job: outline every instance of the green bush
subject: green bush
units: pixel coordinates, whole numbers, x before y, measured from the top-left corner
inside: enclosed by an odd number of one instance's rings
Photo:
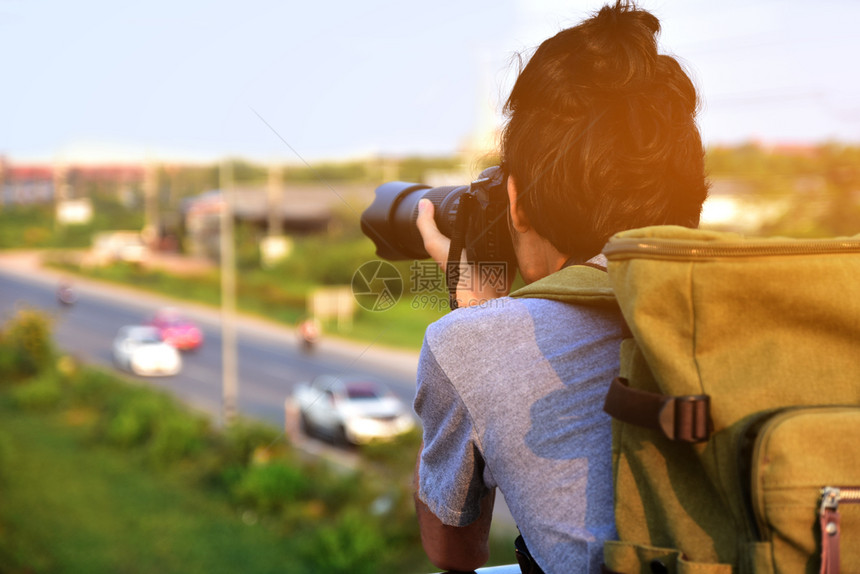
[[[357,269],[365,262],[378,259],[375,254],[373,244],[364,238],[337,242],[337,247],[333,248],[331,238],[325,237],[306,237],[296,241],[294,253],[272,269],[270,279],[279,284],[288,285],[296,283],[296,278],[301,278],[305,285],[349,285]]]
[[[25,384],[14,389],[12,395],[14,401],[18,405],[24,408],[36,410],[44,410],[49,409],[57,405],[61,400],[63,395],[63,391],[57,376],[52,373],[44,373],[36,378],[32,379]]]
[[[302,561],[312,567],[313,571],[324,572],[331,574],[353,574],[374,573],[386,570],[383,566],[390,551],[388,541],[381,535],[379,526],[365,514],[354,510],[346,512],[333,524],[319,525],[299,546]]]
[[[2,331],[0,331],[0,385],[7,383],[13,380],[18,369],[18,354],[15,349],[5,343]]]
[[[3,535],[0,539],[0,572],[14,574],[48,573],[56,570],[54,560],[46,555],[45,548],[37,548],[22,535],[11,528],[6,527],[2,529]]]
[[[69,396],[72,404],[79,406],[87,406],[100,409],[105,407],[120,391],[120,383],[115,375],[107,371],[96,368],[84,367],[70,374],[68,381]]]
[[[120,446],[127,447],[135,446],[142,443],[148,438],[151,427],[151,421],[139,412],[132,409],[124,409],[111,419],[108,424],[106,437],[110,443]]]
[[[144,390],[132,393],[123,400],[118,400],[118,408],[114,415],[109,418],[106,430],[106,439],[111,443],[119,446],[130,447],[143,444],[148,441],[153,433],[157,421],[167,413],[170,408],[170,404],[167,398],[153,392]]]
[[[12,466],[13,450],[13,444],[11,438],[6,431],[0,428],[0,485]]]
[[[13,380],[18,380],[30,377],[54,366],[55,352],[51,332],[51,324],[47,316],[39,311],[27,308],[21,308],[5,325],[0,334],[0,368],[4,368],[3,374]]]
[[[233,494],[241,503],[249,505],[263,512],[270,512],[280,510],[292,502],[300,499],[307,494],[311,486],[307,477],[300,467],[279,461],[266,464],[253,465],[247,468],[234,488]]]
[[[168,414],[159,420],[149,444],[149,452],[154,462],[160,465],[166,465],[199,452],[203,448],[208,431],[208,426],[206,422],[188,413],[177,413]]]
[[[282,443],[286,440],[282,432],[274,427],[245,419],[239,419],[224,431],[221,450],[226,464],[237,464],[244,467],[249,464],[255,451],[262,448],[267,449],[278,443]]]
[[[257,458],[270,459],[275,455],[282,459],[287,456],[286,439],[281,431],[275,427],[246,419],[239,418],[220,432],[210,434],[210,447],[197,459],[199,480],[204,484],[221,491],[232,493],[241,480],[246,468]]]
[[[337,512],[348,506],[357,504],[362,505],[367,504],[373,497],[374,487],[366,481],[363,474],[355,472],[346,473],[340,472],[336,473],[331,471],[328,467],[321,464],[314,465],[306,464],[305,471],[310,478],[313,489],[312,495],[319,500],[332,512]]]

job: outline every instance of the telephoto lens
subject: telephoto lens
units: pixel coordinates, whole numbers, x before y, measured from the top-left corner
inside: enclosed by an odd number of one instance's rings
[[[492,167],[483,171],[477,180],[469,185],[433,187],[422,184],[397,181],[385,183],[376,189],[374,201],[361,215],[361,230],[375,243],[378,257],[389,260],[426,259],[429,255],[424,248],[422,238],[417,228],[418,204],[421,199],[427,198],[435,205],[434,218],[438,228],[445,236],[454,237],[458,225],[464,224],[458,219],[462,197],[472,195],[474,206],[465,223],[465,248],[468,260],[472,262],[495,263],[513,261],[513,252],[507,221],[507,210],[508,202],[505,175],[499,167]]]
[[[416,225],[419,201],[425,197],[434,204],[434,219],[441,232],[448,237],[452,235],[458,205],[463,194],[469,190],[469,186],[445,186],[433,188],[423,184],[394,181],[385,183],[376,189],[374,201],[363,213],[361,219],[361,230],[376,244],[378,257],[388,260],[424,259],[430,257],[424,248],[422,238]]]

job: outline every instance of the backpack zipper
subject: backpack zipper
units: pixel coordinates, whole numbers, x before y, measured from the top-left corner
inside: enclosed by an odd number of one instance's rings
[[[821,544],[821,574],[837,574],[840,570],[840,527],[839,504],[860,502],[860,487],[837,487],[827,486],[821,489],[821,502],[819,512],[819,517]]]
[[[603,252],[609,259],[623,259],[629,257],[651,256],[657,258],[717,258],[796,255],[819,255],[843,253],[860,253],[860,239],[849,238],[843,239],[812,239],[802,240],[756,239],[727,243],[712,243],[697,241],[650,238],[614,238],[604,247]]]
[[[820,513],[823,514],[827,509],[838,510],[839,505],[843,503],[860,503],[860,487],[837,487],[827,486],[821,489],[821,498]]]

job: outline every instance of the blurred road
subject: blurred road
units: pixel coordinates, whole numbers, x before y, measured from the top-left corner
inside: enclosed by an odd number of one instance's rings
[[[222,376],[220,314],[218,310],[206,306],[187,303],[125,287],[77,278],[72,279],[79,300],[73,307],[59,307],[55,295],[56,286],[64,276],[60,271],[39,267],[37,254],[24,252],[0,252],[0,316],[8,316],[16,305],[26,304],[44,310],[54,318],[56,340],[63,350],[85,361],[108,366],[112,365],[110,343],[122,325],[143,323],[158,307],[177,306],[204,329],[205,342],[199,351],[183,354],[184,366],[180,375],[164,379],[141,379],[170,389],[193,405],[217,417],[220,413]],[[327,337],[323,338],[311,355],[301,353],[295,329],[258,318],[238,315],[236,320],[241,413],[284,427],[284,402],[296,383],[325,373],[366,375],[383,381],[409,405],[414,397],[417,354]]]

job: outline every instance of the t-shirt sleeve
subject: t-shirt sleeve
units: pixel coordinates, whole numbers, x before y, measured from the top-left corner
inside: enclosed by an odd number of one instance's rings
[[[414,407],[423,424],[424,446],[420,458],[418,496],[444,524],[452,526],[466,526],[478,518],[480,511],[480,500],[491,491],[483,482],[484,464],[473,423],[466,406],[448,377],[438,364],[426,341],[418,365],[417,389]]]

